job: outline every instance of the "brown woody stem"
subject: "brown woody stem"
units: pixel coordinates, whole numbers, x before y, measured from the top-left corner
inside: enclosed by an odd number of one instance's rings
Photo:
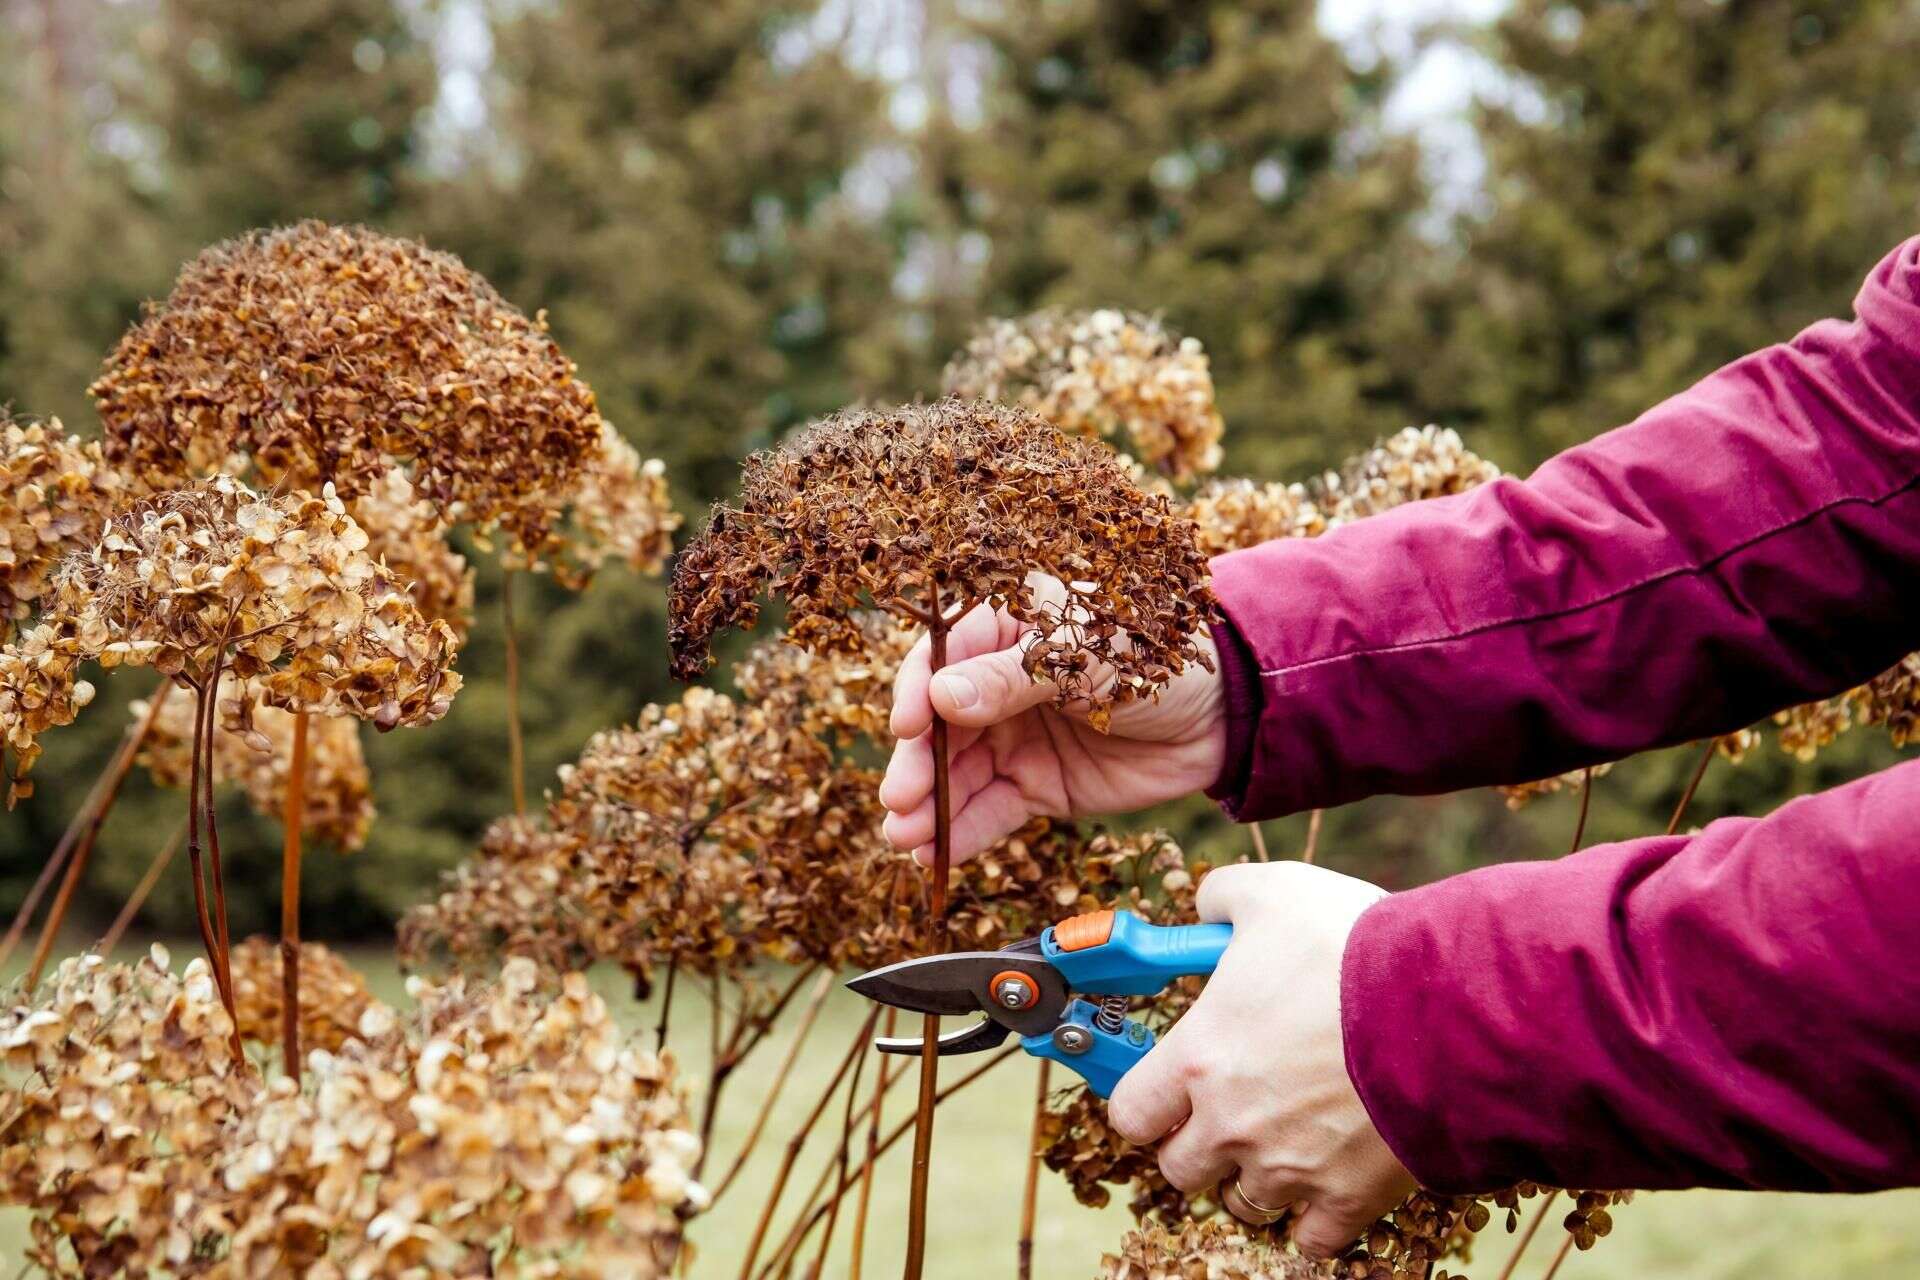
[[[1314,863],[1323,822],[1324,810],[1316,808],[1309,814],[1308,829],[1305,846],[1300,859],[1307,863]]]
[[[36,947],[25,978],[25,990],[30,992],[36,987],[78,886],[84,876],[101,829],[132,766],[138,750],[155,723],[171,686],[165,682],[155,690],[141,719],[127,733],[112,760],[105,784],[67,861],[65,874],[36,942]]]
[[[865,1231],[874,1178],[874,1164],[876,1157],[885,1095],[889,1086],[891,1058],[882,1054],[870,1107],[867,1133],[866,1162],[860,1180],[860,1188],[852,1230],[848,1276],[848,1280],[861,1280],[864,1256]],[[890,1038],[895,1032],[896,1011],[890,1007],[886,1012],[884,1034]],[[843,1144],[842,1159],[851,1142]],[[846,1178],[845,1168],[841,1165],[843,1186]]]
[[[1248,823],[1251,839],[1257,860],[1262,863],[1269,861],[1269,854],[1263,832],[1258,822]]]
[[[1558,1188],[1548,1193],[1532,1216],[1500,1274],[1497,1280],[1511,1280],[1522,1258],[1548,1215],[1555,1200],[1559,1194]]]
[[[817,1019],[831,989],[834,975],[831,971],[823,970],[819,975],[797,1027],[750,1129],[727,1171],[712,1192],[712,1200],[717,1201],[734,1181],[757,1144],[784,1088],[801,1049]]]
[[[923,1273],[926,1239],[926,1214],[930,1180],[931,1139],[937,1093],[939,1016],[928,1014],[923,1020],[923,1042],[909,1193],[908,1230],[903,1280],[919,1280]],[[936,711],[932,720],[932,748],[934,768],[935,832],[928,931],[930,955],[947,951],[946,904],[951,851],[950,777],[948,725]],[[938,595],[931,600],[930,673],[937,674],[947,663],[947,625]]]
[[[1540,1280],[1552,1280],[1574,1247],[1577,1239],[1569,1232]]]
[[[299,900],[308,756],[309,714],[303,710],[295,713],[290,761],[283,816],[282,919],[280,947],[282,966],[282,1037],[283,1067],[298,1086],[302,1073],[299,1035],[300,1019],[300,955]]]
[[[827,1213],[827,1205],[817,1203],[833,1171],[833,1165],[829,1163],[803,1207],[803,1216],[790,1231],[787,1240],[760,1274],[759,1280],[764,1280],[776,1270],[779,1262],[798,1249],[812,1229]],[[940,1090],[936,1098],[936,1105],[963,1089],[997,1066],[1021,1051],[1016,1045],[998,1052],[974,1069]],[[914,1128],[916,1117],[907,1117],[894,1127],[852,1177],[866,1177],[886,1153]],[[889,1087],[906,1076],[903,1071],[889,1080]],[[843,1193],[844,1186],[835,1193]]]
[[[664,983],[659,1021],[656,1028],[657,1049],[662,1052],[666,1049],[671,1012],[675,993],[678,971],[678,960],[677,956],[669,961],[666,979]]]
[[[855,1038],[826,1087],[801,1124],[790,1136],[772,1187],[768,1193],[741,1269],[740,1280],[751,1280],[754,1265],[801,1148],[850,1068],[868,1051],[867,1041],[878,1015],[877,1006],[863,1022]]]
[[[1031,1280],[1033,1245],[1037,1212],[1037,1192],[1041,1162],[1041,1134],[1046,1112],[1051,1061],[1041,1058],[1038,1070],[1035,1106],[1023,1195],[1019,1237],[1017,1244],[1017,1280]]]
[[[852,1078],[848,1087],[840,1139],[836,1153],[829,1163],[829,1168],[838,1166],[837,1192],[829,1202],[829,1211],[814,1262],[807,1274],[808,1280],[818,1280],[823,1273],[846,1190],[849,1186],[847,1165],[855,1122],[860,1081],[865,1062],[870,1057],[881,1057],[883,1065],[887,1055],[864,1053],[857,1054]],[[862,1040],[877,1024],[877,1008],[870,1015],[863,1029]]]
[[[1575,830],[1570,844],[1569,853],[1578,852],[1583,842],[1590,811],[1594,773],[1592,766],[1588,766],[1582,771],[1581,801]]]
[[[183,819],[176,827],[166,843],[161,846],[138,884],[123,906],[107,932],[93,949],[102,956],[110,956],[140,911],[183,841],[186,826]]]
[[[1677,832],[1681,822],[1712,760],[1717,748],[1715,740],[1708,739],[1697,766],[1671,817],[1666,829],[1666,834],[1671,835]]]
[[[527,813],[524,774],[524,751],[520,712],[519,685],[519,657],[513,597],[513,571],[507,570],[502,574],[501,599],[505,654],[505,677],[510,780],[515,814],[523,818]]]
[[[216,969],[226,1008],[232,1023],[231,1044],[237,1062],[244,1062],[244,1053],[239,1035],[237,1009],[231,972],[229,922],[224,886],[224,876],[216,813],[214,755],[217,730],[217,699],[224,666],[224,645],[216,653],[208,686],[202,779],[208,860],[212,878],[214,925],[218,946]]]

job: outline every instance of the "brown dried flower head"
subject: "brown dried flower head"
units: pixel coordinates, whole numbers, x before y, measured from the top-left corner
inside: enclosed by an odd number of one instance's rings
[[[778,639],[759,642],[732,671],[743,701],[754,704],[791,706],[801,719],[803,731],[824,741],[840,744],[863,740],[889,749],[893,741],[889,728],[894,680],[918,633],[884,612],[863,610],[852,617],[862,636],[856,653],[815,653]]]
[[[546,550],[555,560],[550,564],[522,555],[508,557],[509,566],[552,570],[562,583],[580,586],[610,561],[643,575],[659,574],[672,550],[672,536],[682,519],[671,504],[662,461],[644,459],[610,424],[602,423],[600,439],[570,490],[563,515],[565,523],[557,529]]]
[[[865,604],[924,621],[985,601],[1002,607],[1040,633],[1026,653],[1029,672],[1056,685],[1062,704],[1080,703],[1099,724],[1109,704],[1151,695],[1187,662],[1206,661],[1192,639],[1213,608],[1204,563],[1188,523],[1174,514],[1165,498],[1143,494],[1109,451],[1092,442],[1062,435],[1025,411],[949,400],[882,413],[849,413],[819,421],[789,444],[747,460],[740,508],[716,507],[708,528],[678,560],[672,591],[670,636],[675,675],[692,680],[709,664],[711,640],[722,627],[752,625],[763,590],[785,597],[789,639],[816,652],[858,653],[863,637],[854,616]],[[1034,590],[1029,574],[1056,575],[1065,594],[1050,598]]]
[[[1503,798],[1508,809],[1518,811],[1536,799],[1565,791],[1578,792],[1585,784],[1587,773],[1585,769],[1575,769],[1562,774],[1522,783],[1498,786],[1494,788]],[[1612,768],[1612,763],[1603,763],[1592,766],[1591,777],[1595,779],[1605,776]]]
[[[1920,654],[1912,654],[1850,695],[1856,717],[1862,725],[1884,725],[1896,747],[1904,747],[1920,739]]]
[[[91,545],[124,486],[117,471],[104,464],[99,444],[64,435],[58,419],[44,425],[19,422],[0,409],[0,638],[5,638],[13,625],[27,620],[50,588],[53,571],[64,555]]]
[[[600,443],[602,423],[591,392],[547,333],[543,318],[528,319],[453,256],[371,231],[309,221],[278,230],[257,231],[207,249],[183,269],[169,297],[126,333],[91,389],[106,429],[106,455],[154,489],[226,469],[237,455],[266,482],[316,490],[331,482],[346,499],[357,499],[397,465],[407,465],[419,490],[451,521],[504,529],[515,547],[538,555],[547,544],[555,511]]]
[[[1778,741],[1782,749],[1801,761],[1809,761],[1853,726],[1853,710],[1851,700],[1846,694],[1782,710],[1773,717]]]
[[[33,782],[28,776],[42,750],[38,739],[50,728],[70,724],[97,693],[92,683],[78,676],[84,657],[75,651],[68,636],[51,624],[41,623],[30,627],[0,649],[0,765],[9,750],[13,756],[7,796],[8,808],[33,793]]]
[[[303,792],[302,830],[307,834],[345,853],[362,848],[375,816],[371,778],[355,720],[323,717],[310,723],[308,735],[308,774]],[[244,681],[238,690],[230,690],[214,729],[213,762],[215,782],[240,784],[255,812],[277,820],[284,816],[295,720],[294,714],[269,706],[257,706],[259,692]],[[190,699],[168,698],[145,736],[138,759],[159,786],[185,790],[190,782],[194,707]],[[129,706],[136,723],[145,717],[150,703],[139,699]],[[228,717],[236,717],[247,707],[250,724],[243,730],[229,723]]]
[[[299,970],[300,994],[300,1044],[306,1049],[337,1050],[349,1040],[358,1039],[367,1012],[376,1007],[392,1015],[370,992],[363,977],[330,948],[309,940],[301,944]],[[277,1049],[282,1035],[283,967],[279,942],[259,934],[235,946],[229,955],[241,1038]]]
[[[569,840],[530,819],[506,816],[489,825],[475,856],[447,873],[436,898],[409,909],[399,922],[397,951],[402,967],[413,972],[450,968],[476,973],[493,972],[503,957],[523,956],[537,962],[542,972],[561,973],[583,970],[601,958],[615,959],[634,969],[644,968],[647,956],[637,947],[619,946],[605,957],[594,949],[616,941],[607,927],[593,925],[573,874]]]
[[[1208,359],[1198,340],[1173,334],[1156,318],[1110,309],[1072,312],[1044,310],[1016,320],[993,320],[978,329],[947,367],[942,383],[946,395],[1018,405],[1071,433],[1115,441],[1149,465],[1180,481],[1214,470],[1219,465],[1224,422],[1218,409]]]
[[[1210,557],[1281,538],[1317,536],[1329,527],[1327,518],[1303,484],[1261,483],[1243,479],[1217,479],[1209,482],[1194,493],[1185,506],[1185,514],[1195,523],[1200,547]]]
[[[261,497],[227,476],[144,500],[110,520],[92,550],[62,563],[51,613],[58,625],[44,645],[67,659],[96,659],[104,666],[151,665],[165,675],[204,682],[217,664],[269,705],[326,716],[345,715],[373,721],[379,728],[428,723],[444,714],[461,681],[451,667],[457,645],[447,624],[424,619],[392,572],[366,555],[367,537],[333,494]],[[247,732],[252,702],[234,696],[228,723]]]

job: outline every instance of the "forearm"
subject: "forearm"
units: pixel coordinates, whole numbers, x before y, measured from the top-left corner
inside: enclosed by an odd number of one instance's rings
[[[1527,481],[1502,480],[1461,496],[1403,507],[1315,538],[1278,541],[1215,560],[1215,585],[1226,619],[1219,631],[1235,733],[1217,794],[1238,817],[1259,818],[1384,792],[1427,793],[1535,778],[1677,741],[1733,730],[1785,705],[1831,694],[1878,673],[1911,646],[1920,576],[1920,240],[1886,259],[1861,292],[1855,323],[1827,323],[1728,367],[1626,426],[1552,460]]]
[[[1911,961],[1915,919],[1920,919],[1920,849],[1911,826],[1920,806],[1920,760],[1827,793],[1794,801],[1764,820],[1724,820],[1698,834],[1607,845],[1555,862],[1490,867],[1384,900],[1362,916],[1347,945],[1342,976],[1342,1017],[1350,1074],[1381,1134],[1418,1179],[1443,1191],[1483,1190],[1524,1180],[1582,1188],[1734,1187],[1862,1192],[1920,1182],[1920,984]]]

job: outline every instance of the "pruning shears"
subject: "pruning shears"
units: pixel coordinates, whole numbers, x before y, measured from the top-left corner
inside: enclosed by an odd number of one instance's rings
[[[940,1055],[978,1052],[998,1047],[1013,1033],[1028,1054],[1057,1061],[1080,1074],[1094,1094],[1105,1099],[1129,1069],[1151,1050],[1156,1036],[1146,1025],[1127,1016],[1128,997],[1155,995],[1179,976],[1212,974],[1233,934],[1229,923],[1157,927],[1122,909],[1081,914],[997,951],[958,952],[907,960],[868,972],[846,983],[849,989],[884,1004],[925,1014],[955,1016],[984,1011],[983,1021],[939,1037],[935,1044]],[[925,1048],[922,1039],[881,1037],[874,1044],[882,1052],[917,1055]]]

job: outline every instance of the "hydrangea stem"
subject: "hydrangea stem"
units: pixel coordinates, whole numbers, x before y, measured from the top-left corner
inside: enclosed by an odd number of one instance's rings
[[[878,1015],[877,1007],[867,1015],[839,1066],[801,1124],[790,1136],[772,1187],[764,1203],[740,1273],[740,1280],[750,1280],[770,1223],[787,1184],[799,1152],[850,1068],[869,1051],[868,1040]]]
[[[184,818],[158,851],[137,886],[124,904],[107,932],[95,946],[96,952],[104,957],[110,956],[142,908],[167,867],[180,848],[185,832]]]
[[[1038,1067],[1035,1105],[1023,1196],[1019,1238],[1017,1244],[1017,1280],[1031,1280],[1033,1247],[1037,1210],[1037,1191],[1041,1161],[1041,1139],[1049,1087],[1050,1061],[1042,1058]]]
[[[1302,862],[1311,863],[1315,861],[1325,810],[1316,808],[1310,812],[1305,846],[1301,856]]]
[[[301,1081],[299,1004],[300,940],[299,911],[302,844],[308,762],[309,714],[303,710],[295,714],[283,819],[282,921],[280,947],[282,963],[282,1034],[283,1066],[296,1085]]]
[[[924,1267],[927,1202],[930,1178],[930,1154],[937,1084],[939,1016],[929,1014],[924,1018],[919,1087],[909,1193],[908,1232],[903,1280],[920,1280]],[[948,725],[936,712],[931,725],[934,772],[935,833],[928,929],[929,955],[947,951],[946,905],[951,849],[950,770],[948,755]],[[930,673],[938,673],[947,663],[947,623],[936,595],[930,610]]]
[[[505,677],[510,780],[515,815],[523,818],[527,811],[524,775],[524,749],[521,723],[519,689],[520,679],[516,621],[513,600],[513,571],[507,570],[502,573],[501,600],[505,656]]]
[[[865,1165],[860,1178],[860,1187],[852,1230],[848,1275],[848,1280],[861,1280],[864,1259],[865,1231],[874,1178],[874,1170],[885,1096],[890,1083],[888,1078],[891,1059],[883,1054],[879,1067],[869,1113]],[[896,1011],[890,1007],[886,1012],[884,1034],[890,1038],[895,1031]],[[846,1173],[842,1165],[843,1180]]]
[[[828,1163],[828,1170],[838,1168],[836,1190],[829,1202],[829,1211],[813,1264],[806,1273],[807,1280],[818,1280],[823,1274],[843,1201],[851,1184],[848,1175],[848,1161],[857,1114],[860,1081],[865,1063],[869,1057],[880,1057],[883,1067],[887,1056],[861,1052],[856,1054],[854,1071],[847,1091],[841,1133],[837,1151]],[[877,1025],[879,1009],[875,1008],[862,1029],[862,1040]]]
[[[1717,744],[1714,739],[1708,739],[1697,766],[1678,803],[1666,828],[1666,834],[1671,835],[1676,833],[1716,752]]]
[[[1555,1189],[1548,1192],[1532,1216],[1500,1274],[1498,1280],[1511,1280],[1522,1258],[1545,1220],[1559,1194],[1559,1190]]]
[[[1594,773],[1592,766],[1588,766],[1582,771],[1581,794],[1581,801],[1575,829],[1570,845],[1569,853],[1578,852],[1583,842],[1590,811]]]
[[[821,971],[773,1080],[767,1090],[755,1119],[726,1173],[711,1193],[716,1202],[734,1181],[757,1144],[784,1088],[801,1049],[814,1025],[832,987],[834,975],[829,969]]]
[[[36,987],[78,886],[84,876],[101,829],[132,766],[139,748],[152,728],[171,688],[170,683],[163,683],[157,688],[140,720],[127,733],[111,762],[105,785],[91,809],[81,835],[72,847],[65,873],[38,938],[24,984],[28,993]]]
[[[0,944],[0,966],[4,966],[23,936],[42,898],[64,869],[81,834],[104,794],[118,756],[117,752],[91,785],[80,807],[76,810],[50,856],[46,860]]]

